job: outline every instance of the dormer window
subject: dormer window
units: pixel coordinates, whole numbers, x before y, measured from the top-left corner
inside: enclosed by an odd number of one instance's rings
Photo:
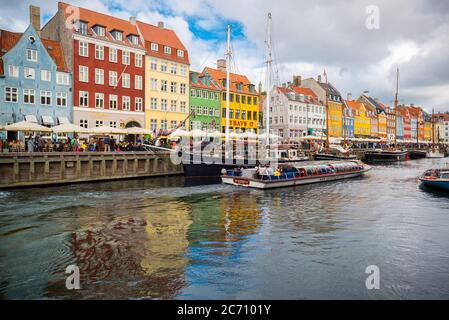
[[[158,44],[154,43],[151,43],[151,50],[154,51],[158,51]]]
[[[167,54],[171,54],[171,47],[165,46],[164,49],[164,53]]]
[[[137,36],[135,35],[129,35],[128,38],[131,43],[135,45],[138,45],[139,44],[139,40]]]
[[[118,41],[123,41],[123,32],[115,30],[113,33],[114,39]]]
[[[180,57],[184,57],[184,51],[182,50],[177,50],[177,56]]]
[[[99,36],[101,37],[105,37],[105,31],[106,33],[105,27],[101,26],[96,26],[94,29],[95,33]]]
[[[80,34],[87,35],[88,27],[88,26],[87,22],[82,21],[78,21],[78,31]]]

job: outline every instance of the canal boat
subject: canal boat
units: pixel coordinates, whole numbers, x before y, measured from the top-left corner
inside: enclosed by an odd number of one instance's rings
[[[446,169],[434,169],[428,170],[418,179],[421,181],[422,185],[433,188],[442,190],[449,191],[449,170],[448,168]]]
[[[408,155],[411,160],[414,160],[419,159],[426,158],[427,152],[423,150],[408,150]]]
[[[346,179],[358,177],[363,175],[371,169],[369,166],[358,161],[343,161],[341,162],[330,162],[326,164],[320,163],[312,163],[304,165],[300,164],[290,165],[281,165],[276,168],[270,167],[266,167],[247,169],[241,169],[227,170],[222,177],[222,183],[250,188],[263,189],[268,189],[294,186]]]
[[[406,161],[407,159],[407,153],[406,151],[398,150],[390,150],[392,151],[378,149],[377,150],[371,151],[366,152],[364,158],[365,162],[373,163],[380,162],[378,163],[393,162],[397,162]]]
[[[430,150],[430,151],[426,153],[426,157],[429,158],[444,158],[445,156],[445,154],[440,152],[439,150]]]
[[[331,160],[336,161],[350,160],[354,160],[358,159],[356,155],[344,154],[342,154],[322,153],[318,153],[314,155],[314,160],[321,161],[327,161]]]

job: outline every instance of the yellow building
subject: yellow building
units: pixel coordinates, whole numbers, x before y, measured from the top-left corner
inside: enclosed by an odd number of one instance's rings
[[[259,94],[255,89],[255,85],[250,82],[246,76],[232,73],[230,75],[230,96],[229,103],[230,111],[229,122],[230,132],[250,132],[258,133],[259,105]],[[215,84],[221,91],[221,126],[222,132],[225,132],[226,124],[226,64],[225,60],[218,60],[217,65],[218,69],[214,69],[206,67],[203,72],[211,77]]]
[[[178,127],[185,127],[189,116],[189,68],[190,64],[187,50],[173,31],[165,28],[162,22],[155,26],[148,24],[137,22],[140,31],[142,36],[145,40],[145,45],[147,53],[145,63],[145,122],[146,128],[156,132],[174,129]]]
[[[379,114],[378,112],[378,137],[383,138],[387,138],[387,116],[384,112],[380,112]]]
[[[424,124],[424,140],[427,141],[431,141],[432,139],[432,122],[430,121],[425,121]],[[437,140],[437,137],[435,137],[435,140]]]
[[[363,136],[367,137],[371,135],[371,119],[368,115],[368,111],[364,104],[353,100],[347,100],[346,103],[353,111],[354,119],[354,133],[355,137],[363,137]]]
[[[342,128],[343,124],[342,120],[343,116],[343,104],[340,102],[334,101],[330,101],[328,102],[329,108],[329,136],[332,137],[342,137]]]

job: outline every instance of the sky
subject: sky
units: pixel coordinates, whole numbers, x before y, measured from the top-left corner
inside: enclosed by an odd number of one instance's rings
[[[396,83],[396,71],[399,67],[399,103],[420,105],[429,112],[436,111],[449,111],[449,0],[317,0],[313,1],[297,0],[136,0],[74,0],[69,3],[127,19],[132,15],[143,21],[154,24],[163,20],[166,27],[175,30],[189,52],[192,70],[201,71],[205,66],[216,67],[216,60],[224,57],[226,46],[226,27],[230,24],[232,32],[233,71],[247,75],[253,83],[267,85],[266,48],[268,12],[272,13],[272,39],[274,59],[271,83],[280,84],[292,80],[293,75],[299,75],[303,78],[316,77],[325,70],[329,80],[345,98],[349,92],[355,98],[365,91],[369,91],[369,95],[389,105],[393,105]],[[24,31],[29,22],[28,9],[29,4],[40,6],[43,24],[57,11],[57,0],[15,0],[13,6],[10,0],[0,0],[0,28],[20,32]]]

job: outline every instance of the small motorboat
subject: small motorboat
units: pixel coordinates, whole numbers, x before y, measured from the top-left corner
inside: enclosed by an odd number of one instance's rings
[[[427,152],[423,150],[418,150],[414,149],[416,150],[408,150],[408,154],[411,160],[422,159],[422,158],[426,158]]]
[[[429,187],[434,188],[441,190],[449,191],[449,168],[447,169],[434,169],[428,170],[418,179],[421,181],[422,185]]]
[[[383,163],[388,162],[397,162],[406,161],[407,159],[407,153],[406,151],[398,150],[393,150],[389,151],[380,149],[379,150],[369,151],[365,153],[365,156],[364,161],[372,163],[379,162]]]
[[[281,165],[276,168],[270,167],[264,167],[248,169],[237,169],[225,171],[222,177],[222,182],[226,184],[245,187],[261,189],[268,189],[301,185],[346,179],[358,177],[363,175],[371,169],[369,166],[359,161],[344,161],[340,162],[330,162],[325,164],[316,162],[307,164],[285,165]]]

